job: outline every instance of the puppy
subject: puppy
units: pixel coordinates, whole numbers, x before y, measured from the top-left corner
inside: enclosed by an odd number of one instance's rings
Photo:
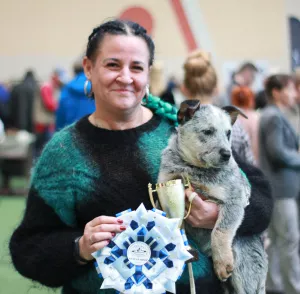
[[[265,282],[267,270],[267,259],[260,236],[240,237],[234,235],[241,224],[244,216],[244,209],[249,204],[250,190],[250,184],[245,175],[239,168],[232,155],[231,146],[231,134],[232,126],[237,118],[238,114],[245,116],[240,110],[232,106],[228,106],[221,109],[211,105],[200,106],[200,101],[188,100],[181,104],[178,114],[179,127],[176,134],[171,136],[168,146],[163,152],[158,182],[161,183],[184,176],[189,178],[192,186],[196,192],[203,195],[207,200],[217,202],[219,209],[219,213],[217,221],[213,230],[196,228],[185,222],[185,228],[188,235],[199,247],[202,252],[212,256],[215,271],[219,279],[224,282],[231,276],[227,283],[222,284],[228,293],[241,294],[265,294]]]

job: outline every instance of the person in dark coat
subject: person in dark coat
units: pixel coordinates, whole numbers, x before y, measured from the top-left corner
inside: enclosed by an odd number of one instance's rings
[[[33,124],[34,126],[33,117],[33,106],[34,100],[37,94],[38,88],[38,84],[33,71],[27,71],[22,81],[14,86],[13,87],[11,92],[9,105],[10,113],[10,128],[14,128],[20,130],[25,130],[33,134]]]
[[[299,241],[298,210],[297,199],[299,195],[300,187],[300,155],[298,151],[299,147],[298,139],[295,131],[284,115],[284,111],[295,104],[296,92],[292,77],[284,74],[279,74],[269,77],[266,83],[266,90],[270,103],[262,112],[261,116],[259,134],[259,146],[260,166],[271,185],[272,192],[274,199],[274,207],[272,219],[268,230],[271,243],[268,249],[269,263],[269,269],[267,281],[267,290],[271,293],[277,293],[296,294],[300,293],[300,274]]]
[[[26,131],[30,133],[34,133],[33,108],[34,101],[38,92],[38,84],[33,71],[29,70],[25,74],[24,78],[20,83],[16,84],[12,87],[9,103],[8,119],[6,121],[6,128],[11,135],[16,135],[18,131]],[[27,178],[29,177],[29,173],[32,162],[32,151],[33,146],[28,147],[28,154],[26,158],[3,158],[1,162],[2,184],[1,194],[15,194],[10,185],[10,181],[13,176],[23,176]],[[24,190],[15,193],[24,193]]]

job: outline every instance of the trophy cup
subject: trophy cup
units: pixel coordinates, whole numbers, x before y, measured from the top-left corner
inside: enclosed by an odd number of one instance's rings
[[[188,177],[183,177],[183,179],[176,179],[163,183],[158,183],[155,185],[156,189],[154,191],[152,188],[152,184],[150,183],[148,184],[148,188],[150,200],[153,207],[157,208],[154,201],[153,192],[156,192],[158,196],[158,201],[162,209],[166,213],[169,218],[178,218],[181,220],[179,228],[183,226],[182,222],[189,216],[191,208],[191,203],[188,211],[186,215],[184,215],[185,211],[185,188],[191,188],[191,186]]]
[[[156,192],[158,196],[158,201],[161,208],[166,213],[169,218],[179,218],[181,221],[179,226],[184,230],[184,225],[183,220],[189,216],[191,209],[192,203],[190,202],[188,211],[185,216],[185,189],[190,188],[191,190],[191,185],[188,176],[183,176],[182,174],[182,179],[176,179],[168,181],[164,183],[157,183],[155,186],[155,190],[152,189],[152,185],[150,182],[148,185],[148,190],[151,203],[154,208],[157,208],[154,201],[153,192]],[[194,249],[188,245],[187,250],[194,256],[189,260],[185,262],[188,263],[188,269],[189,273],[191,294],[195,294],[195,284],[194,280],[192,267],[191,262],[199,260],[198,251]]]

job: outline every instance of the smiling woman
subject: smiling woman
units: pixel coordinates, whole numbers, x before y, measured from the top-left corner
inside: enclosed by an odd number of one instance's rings
[[[84,60],[84,67],[87,78],[91,81],[97,108],[96,112],[92,117],[97,121],[103,121],[112,111],[118,115],[120,120],[129,120],[138,113],[142,118],[145,109],[141,105],[141,101],[145,94],[148,82],[149,70],[149,53],[145,41],[139,37],[131,36],[113,36],[109,35],[104,37],[103,43],[99,49],[97,57],[95,61],[90,60],[87,56]],[[146,114],[145,119],[150,118]],[[146,121],[141,120],[140,124]]]
[[[118,129],[121,124],[123,129],[140,125],[146,122],[152,117],[152,113],[147,109],[141,106],[141,101],[145,94],[148,86],[150,66],[152,65],[154,56],[154,44],[143,28],[132,22],[124,22],[120,21],[113,24],[109,22],[94,29],[89,38],[86,55],[83,62],[85,73],[88,79],[91,83],[96,105],[96,112],[89,119],[92,124],[105,127],[109,129]]]
[[[51,287],[63,286],[63,293],[74,294],[114,293],[114,290],[100,290],[102,280],[98,276],[93,264],[92,253],[106,246],[119,233],[126,230],[124,223],[113,215],[130,208],[134,210],[143,203],[147,210],[152,208],[148,193],[148,183],[157,181],[162,150],[167,146],[170,135],[174,132],[174,121],[170,111],[173,107],[163,102],[157,97],[150,96],[147,100],[147,88],[149,73],[154,57],[154,44],[144,28],[137,23],[115,20],[104,23],[96,28],[89,37],[83,65],[87,80],[85,89],[88,95],[94,97],[96,104],[96,111],[57,133],[45,148],[33,171],[30,190],[24,218],[13,234],[10,243],[10,249],[14,266],[23,275]],[[220,284],[213,273],[210,259],[200,253],[201,259],[193,265],[195,274],[196,286],[202,294],[216,294],[221,292]],[[213,203],[205,203],[202,208],[201,202],[198,206],[202,227],[215,222],[218,207]],[[178,293],[189,293],[189,288],[186,270],[178,284]],[[244,229],[249,232],[255,222],[246,215]],[[263,230],[268,222],[259,217],[253,219],[259,221],[259,230]],[[268,203],[269,198],[259,194],[260,201]],[[250,213],[261,211],[250,205]]]

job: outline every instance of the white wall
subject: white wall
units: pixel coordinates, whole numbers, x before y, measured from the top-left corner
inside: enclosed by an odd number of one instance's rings
[[[298,18],[299,20],[300,18],[300,0],[286,0],[287,12],[288,16],[293,16]]]
[[[118,15],[127,7],[131,5],[143,6],[151,12],[155,20],[154,37],[157,49],[157,59],[165,60],[166,73],[181,73],[182,65],[188,51],[177,20],[169,0],[84,0],[2,0],[0,12],[0,37],[1,41],[0,52],[0,81],[20,78],[26,68],[33,67],[41,79],[46,79],[54,67],[60,66],[70,69],[73,61],[84,51],[87,38],[93,27],[107,19]],[[290,11],[299,11],[300,0],[228,0],[224,1],[210,0],[198,0],[201,14],[205,23],[205,28],[199,28],[199,34],[206,34],[210,39],[212,46],[204,49],[213,49],[216,57],[215,64],[219,73],[222,74],[224,64],[228,61],[240,62],[244,60],[263,60],[268,62],[271,67],[279,67],[286,71],[289,70],[289,56],[288,35],[286,17],[286,1],[289,1]],[[184,0],[187,4],[191,0]]]

